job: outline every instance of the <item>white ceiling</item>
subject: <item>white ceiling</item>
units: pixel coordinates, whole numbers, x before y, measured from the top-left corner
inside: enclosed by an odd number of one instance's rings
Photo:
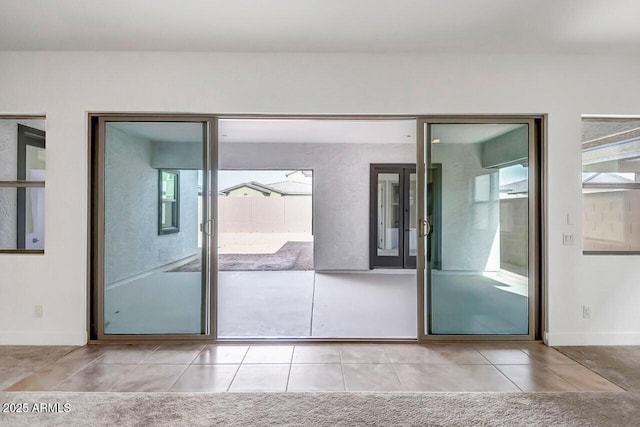
[[[411,119],[365,120],[301,119],[221,119],[219,123],[219,142],[224,143],[404,143],[415,144],[416,121]],[[109,122],[107,126],[116,128],[130,134],[145,138],[152,141],[186,143],[198,143],[202,142],[203,128],[201,123],[162,122]],[[432,138],[439,138],[441,143],[476,143],[483,142],[523,126],[522,124],[442,124],[432,126]]]
[[[199,123],[163,122],[108,122],[106,127],[114,127],[132,135],[137,136],[156,142],[200,143],[203,141],[203,124]]]
[[[103,1],[73,0],[1,0],[0,5],[0,50],[117,50],[261,52],[491,52],[499,53],[602,52],[640,53],[640,1],[636,0],[270,0],[118,0]]]
[[[220,142],[237,143],[381,143],[415,143],[416,124],[415,120],[319,120],[307,119],[289,120],[267,119],[261,120],[244,119],[240,120],[220,120],[219,125]]]
[[[432,125],[431,134],[432,139],[439,139],[441,143],[477,143],[484,142],[509,132],[527,125],[521,124],[439,124]]]

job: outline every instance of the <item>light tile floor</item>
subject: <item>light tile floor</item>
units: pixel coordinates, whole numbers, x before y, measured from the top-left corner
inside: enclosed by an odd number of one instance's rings
[[[557,351],[540,343],[464,343],[460,344],[372,344],[230,345],[180,344],[156,345],[93,345],[77,349],[8,388],[12,391],[136,391],[233,392],[262,391],[284,392],[317,391],[469,391],[519,392],[524,391],[624,391],[617,386]]]

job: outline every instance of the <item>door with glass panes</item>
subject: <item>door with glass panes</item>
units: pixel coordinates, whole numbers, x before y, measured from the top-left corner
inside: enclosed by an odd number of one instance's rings
[[[415,202],[417,186],[416,164],[371,164],[370,248],[370,268],[415,268],[417,251],[416,208]]]

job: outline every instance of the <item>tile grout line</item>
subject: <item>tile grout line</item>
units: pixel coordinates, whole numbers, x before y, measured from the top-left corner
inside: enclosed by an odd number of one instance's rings
[[[516,384],[512,379],[501,370],[498,366],[491,363],[491,367],[492,366],[503,376],[517,388],[517,389],[521,391],[519,392],[526,393],[523,389]]]
[[[316,282],[316,273],[314,269],[313,276],[313,286],[312,295],[311,310],[310,329],[309,336],[312,337],[313,335],[313,322],[315,306],[315,302]]]
[[[294,345],[292,349],[291,358],[289,363],[289,367],[286,385],[285,386],[285,392],[288,392],[292,366],[293,364],[293,360],[295,349],[296,346]]]
[[[170,386],[167,390],[167,392],[171,390],[191,367],[192,366],[194,361],[197,360],[201,353],[206,349],[207,345],[205,344],[198,354],[191,361],[182,372]]]
[[[240,362],[230,382],[225,391],[225,392],[229,392],[230,388],[234,381],[240,369],[243,365],[247,355],[250,350],[251,346],[247,346],[247,349]]]
[[[134,372],[143,362],[155,352],[157,351],[160,346],[161,345],[157,345],[149,354],[140,361],[134,364],[136,366],[127,373],[130,374]],[[116,380],[112,385],[106,392],[110,392],[114,389],[113,388],[120,384],[125,378],[121,378],[121,379]],[[114,365],[116,366],[123,365],[129,365],[131,364],[121,363],[115,363],[111,364],[102,364],[108,366]]]
[[[26,379],[36,375],[41,371],[47,368],[56,364],[62,359],[70,354],[83,348],[85,346],[80,346],[82,347],[74,348],[64,354],[57,359],[43,366],[12,384],[11,384],[0,391],[6,392],[12,387]],[[89,364],[93,362],[93,361],[85,365],[79,370],[74,372],[70,376],[65,378],[53,386],[57,386],[61,382],[83,369]],[[99,355],[95,358],[100,357]],[[15,391],[20,391],[19,389]]]
[[[138,369],[139,366],[143,366],[145,361],[153,354],[158,351],[158,349],[162,346],[157,344],[153,350],[149,352],[149,354],[137,363],[136,363],[134,368],[129,371],[128,374],[131,374]],[[113,385],[106,391],[110,392],[118,385],[124,380],[126,379],[126,377],[118,380],[113,383]],[[116,363],[112,365],[130,365],[125,363],[121,364]],[[107,365],[107,366],[112,364],[104,364]]]
[[[591,372],[597,375],[612,384],[620,388],[625,392],[629,392],[629,390],[623,387],[612,380],[609,379],[605,377],[601,374],[588,366],[583,364],[583,363],[575,359],[570,355],[563,352],[554,347],[549,346],[549,348],[554,350],[568,358],[574,362],[579,366],[581,366],[587,369]]]
[[[391,366],[395,376],[399,383],[402,391],[406,391],[404,385],[400,379],[394,363],[392,361],[387,352],[386,346],[383,346],[383,350],[385,355],[389,361],[389,363]]]
[[[475,351],[476,351],[492,366],[503,376],[519,390],[521,391],[519,392],[524,392],[521,387],[520,387],[508,376],[503,372],[492,362],[475,346],[474,347]]]
[[[171,391],[171,390],[178,382],[184,375],[186,372],[191,366],[192,365],[188,365],[177,378],[170,386],[169,388],[168,386],[167,392]]]
[[[87,363],[79,369],[74,371],[73,372],[73,373],[68,376],[57,382],[54,386],[50,387],[48,391],[55,391],[55,388],[81,371],[85,369],[90,365],[97,365],[96,361],[103,357],[105,353],[103,353],[99,355],[94,359]]]
[[[139,362],[137,363],[140,364],[144,364],[145,361],[150,358],[153,354],[157,352],[161,346],[162,345],[158,345],[152,350],[154,351],[149,352],[149,354]]]
[[[343,388],[345,392],[347,391],[346,386],[346,381],[344,371],[344,367],[342,355],[342,346],[340,346],[338,347],[340,359],[340,364],[342,375]]]

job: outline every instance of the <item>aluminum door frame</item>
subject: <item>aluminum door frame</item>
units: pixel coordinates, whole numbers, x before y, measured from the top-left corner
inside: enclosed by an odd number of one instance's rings
[[[89,269],[89,281],[91,288],[91,301],[88,326],[90,340],[101,342],[189,341],[214,341],[217,336],[217,238],[215,213],[217,213],[217,191],[211,191],[217,188],[218,117],[213,115],[160,113],[156,114],[136,113],[89,113],[89,120],[89,164],[89,202],[94,202],[96,206],[90,206],[90,237],[91,265]],[[105,175],[105,122],[191,122],[203,124],[203,209],[204,207],[202,228],[203,237],[202,260],[202,334],[104,334],[104,273]]]
[[[544,116],[539,115],[477,116],[454,115],[450,116],[422,116],[418,118],[417,123],[418,215],[418,251],[417,258],[418,340],[423,341],[495,341],[499,340],[522,341],[531,341],[542,338],[544,307],[541,302],[545,298],[542,250],[546,242],[543,232],[542,210],[545,205],[542,182],[545,175],[542,162],[544,142],[543,136]],[[429,240],[423,224],[427,214],[425,205],[427,200],[426,169],[430,163],[431,143],[431,125],[438,124],[497,124],[523,123],[528,125],[528,144],[529,184],[528,210],[529,214],[528,247],[529,266],[528,279],[528,335],[469,335],[435,334],[427,333],[430,328],[430,279],[431,275],[430,266],[426,258],[425,247]]]

